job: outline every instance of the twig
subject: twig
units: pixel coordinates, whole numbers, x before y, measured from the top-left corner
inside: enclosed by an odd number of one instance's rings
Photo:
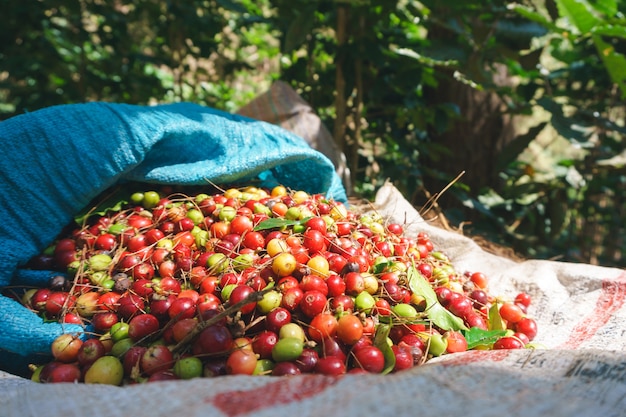
[[[437,202],[440,197],[453,185],[465,174],[465,171],[462,171],[450,182],[439,192],[434,194],[426,203],[424,211],[420,214],[423,216],[429,212],[429,211],[435,207],[438,207]]]

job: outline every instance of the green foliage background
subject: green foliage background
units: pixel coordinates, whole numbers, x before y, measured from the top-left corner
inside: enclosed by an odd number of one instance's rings
[[[626,153],[625,128],[626,68],[626,4],[617,0],[527,0],[516,3],[494,0],[440,1],[376,0],[189,0],[182,2],[153,0],[5,1],[0,29],[0,119],[51,105],[98,100],[145,104],[188,100],[233,111],[267,89],[276,78],[290,83],[319,113],[348,158],[355,186],[352,195],[368,198],[389,178],[412,203],[473,235],[481,235],[524,256],[626,267]],[[432,194],[441,197],[433,206]],[[439,195],[451,181],[454,185]]]

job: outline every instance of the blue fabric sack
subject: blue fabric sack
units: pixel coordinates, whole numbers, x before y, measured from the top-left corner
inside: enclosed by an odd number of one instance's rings
[[[312,193],[322,193],[339,201],[346,201],[346,192],[329,159],[309,146],[303,139],[274,125],[190,103],[144,106],[97,102],[92,103],[56,106],[17,116],[0,123],[0,228],[0,287],[15,285],[45,285],[51,273],[20,269],[27,261],[48,246],[61,231],[94,197],[120,181],[137,181],[159,184],[188,185],[245,183],[250,180],[261,180],[264,186],[282,185]],[[79,326],[47,323],[12,298],[0,296],[0,368],[5,369],[18,359],[49,352],[51,341],[61,333],[81,331]]]

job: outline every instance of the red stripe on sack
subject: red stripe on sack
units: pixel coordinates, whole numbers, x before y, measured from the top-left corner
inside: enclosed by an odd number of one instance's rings
[[[275,382],[271,382],[249,390],[238,390],[223,392],[206,399],[225,414],[231,417],[251,413],[266,408],[302,400],[314,396],[337,383],[341,377],[312,374],[292,377],[281,378]]]
[[[626,298],[626,270],[621,275],[613,279],[606,279],[602,281],[601,292],[597,300],[593,312],[587,316],[574,327],[567,340],[555,349],[577,349],[582,343],[591,338],[607,323],[614,313],[618,311],[623,305]]]

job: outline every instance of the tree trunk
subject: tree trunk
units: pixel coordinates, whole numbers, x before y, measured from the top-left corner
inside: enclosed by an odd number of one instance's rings
[[[495,164],[498,153],[515,135],[512,119],[504,113],[504,103],[496,94],[477,90],[462,82],[454,80],[450,76],[451,82],[440,84],[429,100],[434,105],[454,102],[460,109],[460,120],[455,121],[451,128],[440,134],[432,131],[430,135],[437,144],[448,149],[450,153],[438,161],[425,159],[423,164],[446,174],[446,179],[424,178],[425,189],[432,194],[440,192],[447,184],[464,171],[464,175],[458,181],[470,187],[470,194],[476,195],[482,187],[496,187],[498,176]],[[462,209],[468,221],[472,211],[464,209],[460,202],[448,193],[443,195],[439,201],[439,206],[445,209],[454,207]]]

